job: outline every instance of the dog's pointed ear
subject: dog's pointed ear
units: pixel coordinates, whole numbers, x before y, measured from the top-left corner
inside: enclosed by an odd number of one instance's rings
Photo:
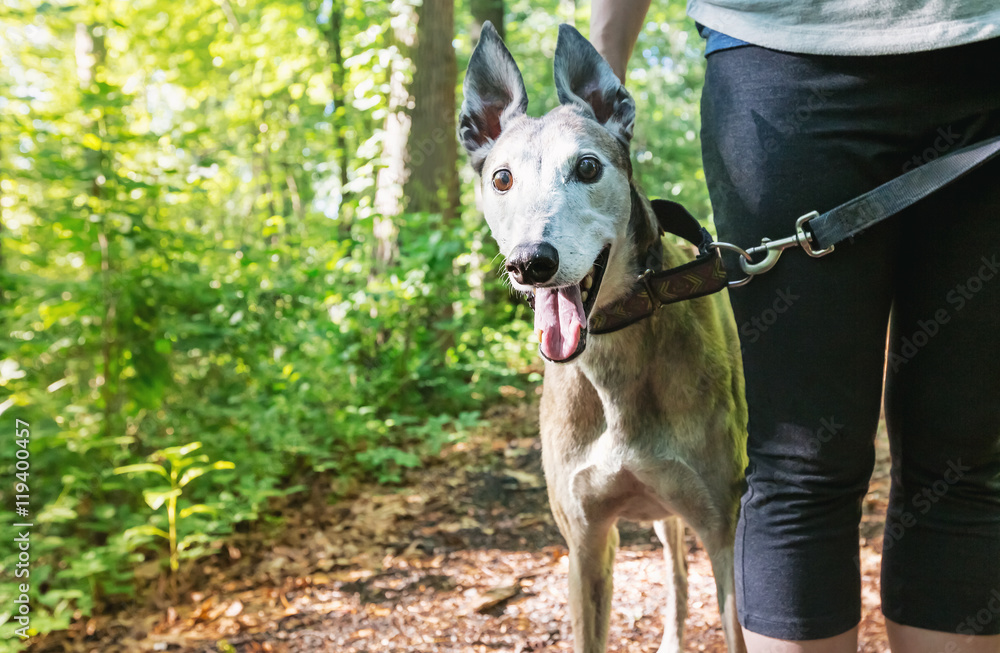
[[[522,76],[514,60],[491,23],[487,21],[483,24],[479,42],[471,57],[463,84],[464,99],[459,117],[459,139],[469,154],[473,166],[477,173],[481,172],[485,160],[501,132],[513,118],[525,114],[528,100]]]
[[[575,104],[586,110],[628,148],[633,132],[635,109],[634,101],[609,65],[588,40],[573,27],[567,24],[561,24],[559,30],[554,60],[555,85],[561,104]]]

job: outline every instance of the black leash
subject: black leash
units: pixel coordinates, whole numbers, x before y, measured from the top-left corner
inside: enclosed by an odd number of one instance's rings
[[[1000,154],[1000,136],[966,147],[927,163],[908,172],[859,197],[849,201],[809,221],[808,227],[817,248],[826,248],[854,236],[957,180]]]
[[[740,267],[747,276],[728,283],[732,287],[744,285],[756,275],[771,269],[784,249],[799,246],[810,256],[819,257],[832,252],[836,244],[855,236],[943,188],[1000,155],[1000,135],[955,151],[907,172],[858,197],[822,214],[815,211],[802,216],[795,222],[795,234],[779,240],[763,239],[759,246],[746,250],[728,243],[714,242],[713,247],[733,251],[741,256]],[[754,264],[753,257],[764,253],[764,259]]]
[[[652,205],[661,229],[683,238],[696,245],[699,251],[695,259],[679,267],[656,271],[648,269],[634,280],[632,291],[618,301],[594,311],[589,317],[589,331],[595,334],[615,332],[649,316],[660,306],[711,294],[725,288],[745,285],[755,276],[771,269],[785,249],[800,247],[811,257],[820,257],[834,251],[835,245],[900,212],[976,169],[1000,155],[1000,135],[961,149],[916,168],[823,214],[813,211],[796,219],[794,235],[778,240],[762,239],[761,245],[745,250],[731,243],[712,242],[709,234],[686,209],[677,203],[663,200],[652,200]],[[721,250],[738,253],[740,268],[746,277],[733,281],[722,263]],[[763,255],[762,259],[755,263],[753,258]]]

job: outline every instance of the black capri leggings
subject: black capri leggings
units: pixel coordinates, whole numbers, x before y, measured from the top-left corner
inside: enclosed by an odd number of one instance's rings
[[[1000,634],[1000,162],[994,162],[817,260],[798,250],[787,251],[774,269],[730,293],[743,348],[749,415],[747,486],[736,538],[736,595],[741,623],[752,632],[784,639],[815,639],[837,635],[855,626],[860,619],[859,518],[874,461],[874,436],[879,418],[885,369],[885,411],[892,453],[892,485],[882,558],[882,610],[894,622],[933,630],[969,634]],[[885,57],[838,57],[795,55],[749,46],[710,54],[702,103],[704,163],[720,239],[746,247],[791,234],[795,218],[812,210],[825,211],[935,157],[1000,132],[1000,39],[937,51]]]

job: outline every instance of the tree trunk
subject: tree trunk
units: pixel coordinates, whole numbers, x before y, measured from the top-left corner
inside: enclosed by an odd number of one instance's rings
[[[341,196],[338,229],[342,238],[348,237],[352,217],[344,211],[349,206],[347,186],[350,155],[346,137],[347,128],[346,87],[346,73],[344,65],[342,40],[343,22],[343,0],[332,0],[329,21],[326,35],[330,56],[331,89],[333,113],[333,130],[335,154],[338,164],[338,176]]]
[[[576,0],[559,0],[558,15],[564,20],[570,24],[575,24],[575,17],[577,5]]]
[[[477,44],[483,23],[487,20],[491,21],[501,38],[505,39],[504,16],[504,0],[470,0],[470,10],[473,20],[471,30],[471,34],[473,45]]]
[[[395,220],[404,210],[414,211],[441,212],[449,221],[457,214],[459,186],[457,169],[456,108],[455,88],[457,77],[457,65],[452,41],[454,36],[454,0],[425,0],[415,14],[408,2],[393,2],[395,28],[393,36],[399,54],[393,60],[389,83],[390,88],[382,156],[385,166],[379,172],[376,185],[375,209],[376,267],[384,269],[396,255],[396,233]],[[407,80],[409,70],[413,70],[412,82]],[[412,65],[407,62],[407,56],[412,57]]]
[[[457,214],[459,186],[457,171],[456,100],[457,62],[452,42],[454,37],[454,0],[424,0],[418,11],[418,29],[414,71],[411,93],[414,103],[411,115],[412,122],[408,148],[410,173],[403,188],[408,210],[442,213],[448,221]]]
[[[416,14],[408,2],[396,0],[393,4],[392,60],[388,72],[389,93],[387,100],[388,107],[384,127],[382,158],[384,165],[378,172],[374,202],[375,215],[373,225],[375,239],[374,272],[381,272],[395,259],[397,251],[395,218],[402,213],[402,191],[407,175],[407,142],[410,131],[411,120],[407,110],[410,99],[408,88],[410,64],[408,58],[416,40]]]
[[[6,304],[6,293],[5,289],[8,283],[6,275],[6,266],[4,258],[3,243],[5,227],[3,219],[3,209],[0,208],[0,305]],[[0,133],[0,182],[4,179],[3,168],[3,145],[5,141],[2,133]],[[3,196],[2,183],[0,183],[0,206],[1,208],[3,204],[2,200]],[[0,128],[4,124],[0,121]]]
[[[103,313],[101,324],[101,344],[102,374],[98,381],[103,407],[103,435],[110,439],[118,430],[116,426],[120,404],[120,366],[117,321],[118,298],[114,283],[115,272],[113,243],[114,230],[108,226],[109,217],[105,197],[104,186],[112,174],[105,143],[108,139],[103,110],[99,115],[87,121],[86,129],[100,138],[101,146],[98,150],[88,149],[85,156],[88,169],[93,172],[94,178],[89,191],[94,201],[93,211],[99,218],[96,235],[101,256],[101,298]],[[106,54],[104,38],[95,34],[94,26],[77,23],[75,33],[75,54],[78,80],[83,93],[89,93],[98,71],[104,65]]]
[[[263,228],[274,227],[274,217],[284,214],[279,212],[277,202],[280,187],[275,181],[274,172],[271,156],[271,137],[269,131],[268,116],[265,106],[266,102],[263,96],[259,96],[254,103],[255,107],[259,107],[256,120],[257,154],[259,161],[259,173],[255,176],[261,180],[261,188],[267,213],[264,223]],[[264,237],[264,249],[277,246],[280,241],[280,233],[278,229],[274,229],[269,235]]]
[[[470,10],[472,17],[472,24],[470,30],[474,47],[479,41],[482,26],[487,20],[491,21],[501,38],[505,39],[504,10],[504,0],[470,0]],[[472,248],[469,253],[469,270],[464,273],[468,276],[470,297],[478,301],[485,301],[485,276],[484,271],[486,263],[482,250],[478,248]],[[479,184],[475,184],[475,203],[481,207],[481,190]]]

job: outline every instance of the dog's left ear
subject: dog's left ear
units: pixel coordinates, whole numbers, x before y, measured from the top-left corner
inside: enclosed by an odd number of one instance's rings
[[[527,95],[521,74],[513,58],[489,20],[482,25],[480,40],[471,57],[463,85],[464,98],[459,117],[458,133],[460,141],[468,152],[473,166],[477,173],[481,172],[486,158],[503,129],[514,119],[525,114],[528,102]]]
[[[567,24],[561,24],[559,30],[554,60],[555,85],[561,104],[575,104],[586,110],[628,148],[633,132],[635,113],[634,101],[609,65],[588,40],[573,27]]]

